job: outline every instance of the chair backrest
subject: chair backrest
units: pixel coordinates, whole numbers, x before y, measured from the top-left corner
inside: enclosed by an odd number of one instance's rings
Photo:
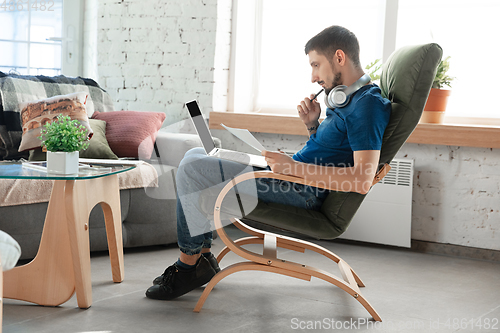
[[[417,125],[422,113],[434,79],[437,71],[437,67],[442,57],[442,49],[438,44],[432,43],[431,44],[403,47],[392,54],[383,66],[380,82],[380,86],[383,96],[391,101],[392,105],[391,117],[384,134],[380,160],[381,163],[389,163],[409,137]]]
[[[442,49],[438,44],[432,43],[430,44],[404,47],[394,52],[383,65],[380,83],[382,95],[391,101],[392,107],[390,121],[384,133],[381,152],[380,164],[390,163],[417,125],[422,113],[434,79],[436,74],[437,68],[442,56]],[[331,192],[323,204],[321,211],[335,226],[339,233],[337,236],[344,232],[364,199],[365,195],[353,192]]]
[[[392,109],[389,123],[384,133],[381,152],[380,163],[385,164],[390,162],[418,124],[435,76],[437,68],[442,56],[442,48],[435,43],[401,48],[393,53],[383,66],[380,85],[382,95],[392,101]],[[249,219],[279,228],[307,235],[311,237],[322,239],[332,239],[341,235],[347,228],[365,197],[366,196],[355,192],[337,192],[333,191],[326,198],[319,212],[274,204],[265,204],[259,203],[258,208],[249,215]]]

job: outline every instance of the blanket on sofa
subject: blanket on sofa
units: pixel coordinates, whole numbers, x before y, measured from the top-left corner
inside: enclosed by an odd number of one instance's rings
[[[86,106],[89,119],[95,110],[102,112],[113,111],[113,103],[110,96],[92,79],[85,79],[80,77],[74,78],[63,76],[50,77],[44,76],[25,76],[0,72],[0,160],[7,160],[18,159],[22,157],[27,158],[28,152],[18,152],[22,136],[22,123],[19,105],[23,102],[28,102],[58,95],[64,95],[76,92],[86,92],[89,94]]]
[[[0,179],[0,207],[45,202],[49,202],[54,180],[11,179],[10,179]],[[158,183],[158,175],[155,168],[151,165],[145,162],[138,162],[134,169],[124,172],[118,174],[120,189],[126,189],[148,187],[156,187]]]

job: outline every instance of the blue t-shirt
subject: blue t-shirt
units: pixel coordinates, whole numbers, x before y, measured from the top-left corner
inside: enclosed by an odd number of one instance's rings
[[[373,83],[362,87],[352,95],[349,103],[344,107],[326,110],[326,117],[319,126],[316,133],[312,134],[304,147],[293,156],[294,160],[306,163],[344,167],[354,166],[353,152],[363,150],[380,150],[385,129],[389,121],[391,110],[390,101],[382,97],[380,88]]]

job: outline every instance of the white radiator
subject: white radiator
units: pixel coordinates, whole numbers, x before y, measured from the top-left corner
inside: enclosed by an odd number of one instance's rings
[[[348,229],[340,238],[405,247],[410,247],[411,237],[411,218],[413,179],[413,160],[409,159],[394,159],[390,164],[392,168],[390,172],[377,184],[370,190],[352,221]]]

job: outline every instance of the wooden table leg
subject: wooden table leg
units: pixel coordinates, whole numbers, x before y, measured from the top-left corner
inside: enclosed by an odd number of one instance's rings
[[[91,277],[88,220],[90,212],[95,205],[100,203],[104,213],[113,280],[115,282],[123,282],[124,275],[122,233],[121,214],[118,181],[117,175],[81,181],[68,180],[66,187],[66,202],[68,227],[75,278],[75,284],[78,306],[85,309],[92,305]]]
[[[96,204],[100,203],[104,212],[112,272],[113,282],[121,282],[124,278],[122,230],[118,178],[116,174],[104,177],[85,180],[55,180],[47,211],[42,237],[37,255],[30,263],[15,268],[4,273],[4,297],[26,301],[42,305],[55,306],[62,304],[69,300],[76,290],[78,306],[83,309],[91,306],[92,300],[90,258],[88,221],[91,210]]]
[[[59,305],[70,299],[74,292],[75,288],[74,275],[72,267],[72,259],[67,226],[64,195],[65,185],[65,180],[59,180],[54,182],[47,211],[39,249],[35,258],[28,264],[16,267],[4,273],[4,298],[23,300],[42,305],[53,306]]]
[[[91,277],[90,255],[89,234],[88,228],[89,208],[88,197],[90,193],[87,189],[88,180],[84,181],[67,180],[65,193],[67,225],[69,236],[75,281],[75,287],[78,306],[81,308],[87,308],[91,306],[92,302]]]
[[[107,192],[104,197],[106,197],[100,203],[104,214],[110,259],[113,281],[118,283],[123,281],[124,277],[123,239],[122,234],[122,228],[121,209],[119,191],[119,184],[117,175],[109,176],[104,179]]]

